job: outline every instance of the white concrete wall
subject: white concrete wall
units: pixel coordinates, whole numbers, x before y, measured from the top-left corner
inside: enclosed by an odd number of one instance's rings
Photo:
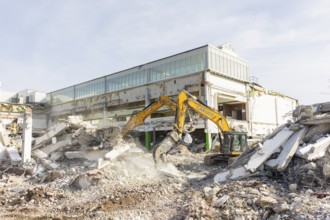
[[[33,95],[33,100],[30,101],[34,102],[42,103],[46,102],[46,93],[40,92],[35,92],[31,95]]]
[[[248,105],[249,111],[249,120],[251,124],[250,129],[253,135],[261,136],[262,135],[268,134],[273,131],[276,127],[281,125],[285,123],[291,119],[291,112],[295,109],[298,104],[296,100],[286,97],[276,95],[264,94],[265,95],[250,97]]]
[[[10,102],[10,98],[16,95],[16,93],[14,92],[0,91],[0,102]]]

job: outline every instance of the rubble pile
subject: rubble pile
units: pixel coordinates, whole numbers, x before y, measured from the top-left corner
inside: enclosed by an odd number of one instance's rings
[[[123,140],[120,134],[122,128],[114,126],[101,129],[97,129],[89,123],[83,121],[81,117],[77,116],[69,116],[67,120],[58,122],[47,130],[43,135],[34,139],[32,150],[32,156],[48,170],[52,170],[58,168],[60,165],[60,161],[67,159],[82,159],[92,168],[102,168],[108,165],[109,161],[113,160],[130,149],[135,146],[134,143],[129,143]]]
[[[329,170],[330,164],[330,103],[323,103],[310,106],[298,106],[292,114],[296,122],[289,122],[279,127],[271,134],[266,137],[253,148],[243,153],[235,162],[224,169],[214,177],[215,182],[223,182],[240,179],[259,174],[265,174],[266,171],[270,171],[277,175],[282,175],[285,180],[289,183],[294,183],[302,185],[328,187],[330,182]]]
[[[296,122],[283,125],[251,149],[246,152],[231,165],[221,170],[226,164],[208,166],[202,162],[207,153],[191,153],[186,146],[181,145],[174,154],[167,155],[168,163],[156,168],[151,153],[144,153],[132,143],[122,139],[120,127],[113,127],[98,129],[76,116],[71,116],[66,120],[58,122],[38,137],[34,138],[32,148],[32,160],[29,164],[16,161],[14,156],[8,157],[11,148],[19,156],[21,142],[1,131],[0,143],[6,143],[0,153],[2,160],[0,168],[0,219],[7,219],[126,219],[296,219],[330,219],[330,202],[329,183],[330,176],[329,125],[330,104],[325,103],[312,106],[300,106],[293,114]]]
[[[330,214],[329,209],[330,194],[324,193],[320,193],[316,192],[311,189],[307,189],[299,192],[293,187],[287,188],[283,183],[275,181],[271,181],[267,178],[262,178],[258,177],[250,180],[237,180],[233,182],[228,182],[220,185],[216,184],[210,185],[205,187],[198,192],[193,193],[193,195],[187,200],[188,206],[182,208],[182,213],[188,219],[275,219],[329,219]]]

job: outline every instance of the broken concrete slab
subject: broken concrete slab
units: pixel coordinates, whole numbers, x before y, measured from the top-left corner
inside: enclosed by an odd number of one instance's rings
[[[58,168],[59,166],[60,168],[60,164],[52,161],[48,159],[40,159],[40,161],[45,168],[49,170],[53,170]]]
[[[71,139],[69,139],[58,141],[54,144],[50,144],[40,149],[48,155],[51,153],[55,151],[57,151],[65,147],[71,146],[77,143],[77,141],[70,138]]]
[[[251,172],[255,172],[257,168],[261,165],[281,146],[287,141],[294,132],[285,127],[281,130],[281,131],[276,134],[276,136],[271,139],[266,140],[263,144],[261,149],[257,149],[257,151],[253,154],[248,162],[245,166],[247,170]]]
[[[291,160],[297,150],[300,143],[303,137],[307,130],[307,128],[303,128],[292,135],[289,139],[284,145],[282,150],[277,158],[265,162],[265,164],[273,169],[277,169],[279,171],[283,171],[287,166]]]
[[[37,150],[33,150],[32,153],[33,156],[38,158],[43,159],[48,158],[48,154],[47,154],[41,150],[39,149],[35,149]]]
[[[100,158],[104,157],[106,153],[110,152],[107,150],[92,150],[90,151],[68,151],[64,153],[67,158],[70,159],[86,159],[92,161],[96,161]]]
[[[330,136],[325,136],[327,137],[323,137],[313,144],[309,144],[306,146],[301,147],[297,150],[296,155],[302,158],[309,160],[314,160],[320,158],[324,156],[327,150],[330,145]]]
[[[207,175],[205,174],[192,173],[188,175],[187,174],[187,179],[193,181],[200,181],[207,178]]]
[[[7,155],[12,165],[19,165],[22,161],[22,159],[17,150],[13,147],[7,147],[6,150]]]
[[[97,128],[90,123],[85,121],[84,122],[82,116],[78,115],[71,115],[73,116],[68,116],[68,123],[69,123],[71,127],[78,129],[78,128],[95,129]]]
[[[60,167],[60,164],[55,162],[50,162],[52,163],[48,163],[46,166],[47,169],[50,170],[54,170]]]
[[[69,127],[69,124],[65,122],[60,122],[62,123],[58,123],[49,128],[46,133],[42,136],[35,139],[35,143],[33,148],[35,149],[40,147],[48,142],[50,142],[52,138],[53,137]]]
[[[64,153],[60,151],[56,152],[54,152],[50,153],[49,158],[51,161],[56,161],[63,157],[64,155]]]
[[[109,160],[113,160],[129,150],[130,149],[130,145],[126,144],[121,144],[115,147],[109,152],[104,155],[104,158]]]

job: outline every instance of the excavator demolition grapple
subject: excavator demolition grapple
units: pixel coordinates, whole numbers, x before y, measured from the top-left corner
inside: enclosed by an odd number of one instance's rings
[[[133,128],[143,124],[145,119],[150,115],[158,110],[162,106],[166,105],[173,110],[176,111],[175,120],[172,131],[168,133],[167,137],[159,144],[153,148],[153,157],[156,164],[158,164],[160,160],[164,162],[166,154],[172,149],[182,143],[183,135],[187,135],[194,130],[191,123],[187,123],[188,108],[192,109],[192,110],[215,123],[219,129],[220,132],[218,136],[220,147],[219,152],[208,154],[203,161],[207,164],[211,164],[237,156],[247,149],[247,134],[243,132],[237,132],[231,131],[228,123],[226,119],[222,114],[206,105],[185,90],[182,90],[177,97],[176,103],[167,96],[161,96],[149,105],[140,111],[134,114],[122,130],[123,136],[127,135]]]

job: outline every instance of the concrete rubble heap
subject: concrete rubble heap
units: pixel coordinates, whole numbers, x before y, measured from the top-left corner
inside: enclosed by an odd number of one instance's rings
[[[114,160],[122,154],[134,147],[134,143],[128,143],[123,140],[120,134],[122,128],[115,126],[99,129],[97,129],[88,122],[84,122],[80,116],[69,116],[67,120],[61,121],[57,123],[48,129],[45,134],[35,139],[32,149],[32,154],[35,159],[46,167],[46,169],[50,170],[58,168],[60,165],[59,161],[66,159],[81,159],[86,160],[90,167],[102,168],[108,164],[112,160]]]
[[[2,163],[1,170],[8,171],[9,168],[19,169],[29,173],[35,177],[40,176],[43,181],[48,178],[52,170],[63,168],[67,166],[68,161],[83,160],[84,165],[92,169],[96,168],[101,169],[108,165],[118,157],[131,150],[135,152],[137,151],[135,144],[124,141],[120,134],[122,128],[114,126],[101,129],[97,129],[89,123],[83,121],[81,117],[77,116],[69,116],[67,120],[63,120],[58,122],[45,131],[44,134],[33,139],[32,144],[32,159],[24,164],[21,157],[22,141],[16,141],[20,136],[9,136],[9,133],[3,123],[0,123],[0,159]]]
[[[330,103],[322,103],[309,106],[299,106],[293,111],[292,116],[295,122],[289,122],[279,127],[271,134],[266,137],[249,150],[245,152],[230,165],[224,169],[214,177],[214,182],[224,182],[232,180],[236,180],[259,174],[265,174],[267,170],[282,175],[292,182],[296,181],[302,184],[329,186],[330,180],[329,176],[330,172],[330,152]]]

